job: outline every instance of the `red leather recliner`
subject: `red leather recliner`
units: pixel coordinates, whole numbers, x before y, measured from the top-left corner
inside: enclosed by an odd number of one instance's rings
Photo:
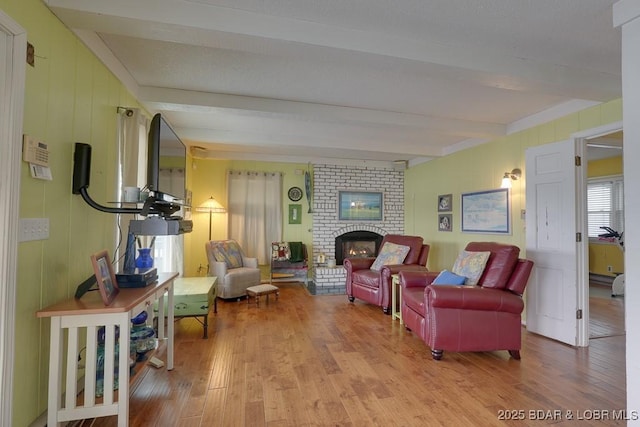
[[[470,242],[465,249],[469,251],[490,251],[491,253],[478,284],[473,286],[430,285],[439,272],[400,272],[400,278],[402,297],[402,319],[407,329],[417,334],[431,349],[433,359],[441,360],[444,350],[457,352],[507,350],[514,359],[520,359],[521,339],[521,316],[524,306],[522,295],[533,267],[533,261],[519,258],[519,247],[511,245],[488,242]]]
[[[391,265],[383,266],[380,271],[371,270],[370,268],[375,261],[375,257],[357,258],[346,258],[343,262],[346,272],[346,292],[351,303],[357,298],[378,306],[382,307],[385,314],[390,314],[391,296],[391,275],[403,270],[428,271],[426,265],[430,246],[423,243],[423,238],[418,236],[412,236],[388,234],[383,237],[380,248],[387,242],[409,246],[410,249],[403,263],[399,265]]]

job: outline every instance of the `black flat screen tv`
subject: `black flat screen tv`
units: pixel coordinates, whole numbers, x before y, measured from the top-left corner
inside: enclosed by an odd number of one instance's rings
[[[156,199],[173,202],[184,202],[186,194],[185,187],[186,155],[186,148],[184,144],[160,113],[156,113],[152,119],[148,135],[147,180],[147,189],[152,192]],[[163,173],[161,179],[161,169],[168,173]]]

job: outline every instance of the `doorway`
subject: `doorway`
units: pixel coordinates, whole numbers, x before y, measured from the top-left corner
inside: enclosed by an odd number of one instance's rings
[[[4,66],[0,76],[0,183],[0,258],[0,362],[0,425],[12,425],[13,387],[13,371],[15,347],[15,305],[18,235],[19,195],[20,181],[22,125],[24,104],[25,66],[25,47],[27,43],[26,31],[0,9],[0,59]]]
[[[623,232],[623,205],[622,200],[623,172],[622,168],[623,150],[623,131],[618,131],[586,140],[585,156],[587,160],[587,199],[588,261],[588,302],[589,340],[624,335],[625,331],[624,317],[624,293],[611,287],[615,278],[624,273],[623,239],[615,235]]]
[[[570,139],[528,148],[525,153],[526,167],[526,198],[527,202],[526,231],[527,257],[537,262],[527,290],[527,328],[532,332],[578,347],[589,346],[589,268],[587,212],[587,168],[582,165],[586,162],[587,142],[622,130],[622,122],[616,122],[572,134]]]

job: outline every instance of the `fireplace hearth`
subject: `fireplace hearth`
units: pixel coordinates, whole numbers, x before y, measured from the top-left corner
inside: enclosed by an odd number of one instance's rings
[[[342,265],[344,258],[355,257],[374,257],[378,253],[383,236],[374,232],[361,230],[363,231],[353,231],[345,233],[335,238],[335,256],[337,265]]]

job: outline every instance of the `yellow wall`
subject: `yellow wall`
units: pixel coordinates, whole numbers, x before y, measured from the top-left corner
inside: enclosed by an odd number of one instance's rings
[[[617,245],[605,243],[589,243],[589,272],[596,274],[615,277],[615,273],[620,273],[624,272],[624,254]],[[587,176],[591,178],[594,177],[620,175],[623,173],[622,156],[617,156],[588,162]],[[608,270],[608,266],[612,267],[611,273]]]
[[[451,268],[459,251],[470,241],[484,240],[511,243],[520,247],[525,255],[525,221],[521,217],[521,210],[525,210],[525,150],[530,147],[568,139],[572,133],[593,128],[622,120],[622,103],[619,99],[575,113],[554,121],[503,137],[488,143],[462,151],[409,168],[405,174],[405,233],[423,236],[432,245],[427,266],[432,270]],[[499,188],[503,174],[517,167],[523,171],[523,178],[513,182],[512,195],[512,234],[508,236],[461,233],[460,220],[460,193]],[[453,193],[453,232],[439,232],[437,225],[437,195]]]
[[[208,239],[209,227],[209,215],[205,213],[199,213],[195,211],[196,207],[212,196],[227,208],[227,188],[226,171],[231,170],[274,171],[283,172],[283,241],[303,241],[310,249],[312,242],[312,214],[308,213],[308,206],[306,196],[297,202],[291,202],[287,196],[287,192],[292,186],[296,186],[304,190],[304,171],[308,169],[306,164],[247,161],[218,160],[194,158],[191,168],[186,175],[191,177],[189,186],[193,193],[193,208],[192,212],[193,230],[189,237],[190,241],[185,241],[185,275],[202,275],[206,274],[207,261],[205,251],[205,243]],[[227,214],[212,214],[212,240],[227,238]],[[288,224],[288,205],[293,203],[302,204],[302,215],[301,224]]]
[[[105,248],[113,255],[115,243],[115,216],[92,209],[78,196],[71,193],[74,142],[88,142],[93,148],[90,193],[94,199],[105,204],[114,199],[116,188],[116,106],[138,107],[138,103],[122,85],[44,5],[41,0],[0,0],[0,8],[27,30],[28,39],[35,47],[35,67],[27,66],[24,117],[24,132],[46,142],[49,147],[53,181],[44,181],[31,178],[26,163],[22,163],[20,218],[50,218],[50,237],[46,240],[20,243],[18,249],[16,312],[16,349],[14,371],[13,426],[28,426],[47,409],[48,362],[49,350],[49,320],[38,320],[34,314],[37,310],[60,300],[72,297],[78,284],[93,273],[89,255]]]
[[[27,30],[29,41],[35,46],[36,67],[27,67],[25,101],[24,132],[49,143],[53,182],[31,179],[25,164],[22,168],[20,218],[50,218],[50,236],[48,240],[20,243],[17,274],[15,383],[13,401],[13,426],[27,426],[46,410],[49,345],[49,321],[35,318],[37,310],[57,301],[73,296],[77,285],[91,274],[89,255],[102,249],[114,250],[115,216],[94,210],[71,192],[73,145],[76,141],[90,143],[93,148],[90,194],[97,201],[106,203],[115,196],[116,142],[116,106],[140,107],[122,85],[44,5],[40,0],[0,0],[0,8]],[[498,140],[408,169],[405,180],[406,209],[405,213],[406,233],[422,235],[433,247],[429,262],[431,269],[450,267],[460,249],[470,240],[487,239],[512,242],[524,248],[524,222],[518,217],[524,207],[525,180],[516,181],[513,190],[513,236],[479,236],[460,233],[459,214],[460,192],[498,188],[502,173],[516,167],[524,168],[524,150],[528,147],[565,139],[573,132],[622,120],[621,100],[616,100]],[[300,164],[192,159],[188,164],[186,184],[193,192],[193,204],[198,205],[211,195],[226,204],[226,169],[284,171],[283,193],[294,185],[304,188],[304,179],[295,169],[306,170],[307,164]],[[208,215],[193,212],[194,232],[185,236],[185,275],[195,275],[199,265],[206,265],[204,243],[208,236]],[[454,193],[453,232],[437,232],[437,195]],[[284,240],[299,240],[311,245],[311,215],[304,209],[306,201],[302,198],[303,216],[301,225],[288,225],[284,214]],[[214,220],[213,238],[227,237],[225,215]],[[288,213],[289,200],[284,196],[283,211]]]
[[[588,162],[587,176],[590,178],[608,176],[622,175],[623,171],[623,156],[617,156]]]

